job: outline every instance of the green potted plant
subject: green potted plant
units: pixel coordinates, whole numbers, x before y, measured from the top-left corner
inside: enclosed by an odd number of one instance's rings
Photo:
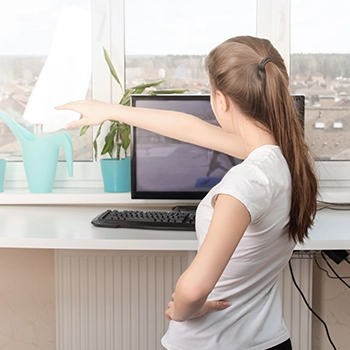
[[[130,192],[130,158],[128,153],[130,144],[130,135],[131,129],[129,124],[117,121],[110,121],[110,125],[104,140],[104,144],[100,155],[108,154],[111,158],[105,158],[100,160],[102,175],[104,183],[104,188],[105,192]],[[104,56],[109,68],[111,74],[120,87],[122,94],[119,104],[130,106],[130,96],[133,94],[140,94],[144,93],[153,94],[164,94],[183,93],[189,91],[185,89],[176,90],[159,90],[155,91],[149,89],[157,86],[164,82],[164,80],[159,80],[146,83],[135,86],[128,89],[124,90],[108,53],[103,47]],[[102,124],[98,128],[93,144],[95,161],[97,160],[98,152],[98,147],[97,140],[101,134]],[[80,135],[84,135],[89,126],[81,128]],[[124,154],[121,154],[122,149]]]

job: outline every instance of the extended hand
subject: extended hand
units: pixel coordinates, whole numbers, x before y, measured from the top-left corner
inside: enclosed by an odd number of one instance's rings
[[[67,129],[84,126],[98,125],[109,119],[111,119],[113,114],[111,110],[113,108],[111,104],[108,104],[100,101],[94,100],[82,100],[72,102],[59,106],[55,107],[55,109],[60,110],[71,110],[77,112],[81,115],[81,119],[68,123],[66,126]]]

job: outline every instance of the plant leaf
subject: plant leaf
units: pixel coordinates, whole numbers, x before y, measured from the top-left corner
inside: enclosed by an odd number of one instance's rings
[[[142,94],[145,90],[145,88],[141,88],[137,89],[133,89],[132,94]]]
[[[131,105],[130,104],[130,96],[132,92],[132,87],[131,89],[127,89],[123,95],[119,103],[119,104],[127,106]]]
[[[137,88],[133,87],[133,88],[128,89],[125,93],[120,102],[120,104],[127,106],[130,106],[130,98],[132,94],[142,94],[146,88],[145,87]]]
[[[159,90],[151,91],[153,90],[146,92],[149,94],[155,95],[160,94],[182,94],[189,91],[188,89],[175,89],[173,90]]]
[[[80,136],[84,135],[88,129],[90,127],[88,126],[83,126],[80,131]]]
[[[93,142],[94,154],[94,158],[96,162],[97,159],[97,141],[96,138]]]
[[[103,148],[101,152],[101,155],[103,155],[107,153],[112,157],[113,152],[114,148],[114,138],[116,134],[116,131],[114,127],[111,131],[106,134],[105,139],[105,143]]]
[[[103,46],[104,56],[104,57],[107,63],[110,70],[111,75],[112,75],[119,85],[123,92],[123,88],[118,76],[115,69],[113,64],[107,51]]]
[[[147,88],[159,85],[164,82],[166,81],[164,80],[157,80],[159,81],[148,82],[150,83],[145,83],[132,87],[132,89],[138,89],[142,88],[146,89]]]
[[[125,154],[126,154],[131,142],[130,138],[129,134],[130,136],[130,131],[125,130],[124,132],[124,136],[122,138],[123,142],[122,145],[123,150],[124,148]]]
[[[100,124],[98,129],[93,143],[94,151],[94,157],[96,161],[97,159],[97,154],[98,150],[97,147],[98,149],[97,142],[97,138],[100,136],[101,130],[103,124],[104,123]]]

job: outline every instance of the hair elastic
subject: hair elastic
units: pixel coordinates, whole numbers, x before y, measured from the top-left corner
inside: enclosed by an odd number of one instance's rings
[[[261,70],[264,71],[265,69],[265,65],[269,62],[273,60],[271,58],[267,56],[267,57],[264,58],[260,63],[258,67],[260,71]]]

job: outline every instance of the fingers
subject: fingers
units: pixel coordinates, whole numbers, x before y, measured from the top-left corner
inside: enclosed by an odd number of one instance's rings
[[[80,105],[81,106],[88,104],[91,102],[93,102],[93,100],[76,100],[78,101],[73,101],[60,105],[54,107],[55,109],[60,110],[70,110],[77,111]]]
[[[53,107],[57,110],[75,110],[74,107],[74,102],[71,102],[61,105]]]
[[[65,104],[63,105],[55,106],[54,108],[57,110],[64,110],[69,109],[69,104]]]
[[[165,315],[166,319],[168,319],[170,322],[172,319],[168,313],[168,311],[165,311]]]
[[[226,300],[221,300],[217,301],[207,301],[207,306],[209,311],[221,310],[226,308],[231,304]]]
[[[77,111],[74,107],[74,102],[70,102],[65,104],[53,107],[57,110],[68,110]],[[79,120],[75,121],[73,121],[65,125],[65,128],[68,129],[76,128],[77,127],[85,125]]]
[[[173,319],[171,317],[170,315],[171,309],[174,303],[175,302],[171,301],[170,302],[169,301],[167,305],[168,309],[165,311],[164,315],[165,313],[165,316],[169,321]]]
[[[81,120],[74,121],[66,124],[65,127],[66,129],[70,129],[78,127],[79,127],[87,125],[80,119]]]

